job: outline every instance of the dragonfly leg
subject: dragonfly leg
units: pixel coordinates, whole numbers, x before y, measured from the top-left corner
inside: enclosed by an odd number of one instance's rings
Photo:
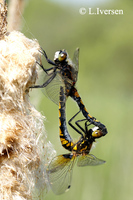
[[[79,124],[79,122],[85,121],[87,119],[80,119],[82,120],[78,120],[74,123],[85,133],[86,133],[86,129],[83,129]],[[86,125],[86,122],[85,123]]]
[[[87,133],[88,129],[87,127],[91,125],[91,123],[89,121],[86,121],[85,124],[85,129]],[[88,122],[90,123],[88,124],[87,125]]]
[[[36,61],[36,62],[43,70],[47,75],[52,75],[48,73],[47,72],[53,69],[55,68],[53,67],[46,69],[43,67],[43,65]],[[55,71],[54,69],[53,71]],[[52,73],[53,73],[53,72],[52,71]]]
[[[43,88],[47,86],[55,77],[57,73],[56,72],[54,73],[53,74],[46,82],[41,85],[36,85],[29,87],[32,88]]]
[[[49,64],[56,66],[55,62],[51,61],[48,57],[45,51],[41,48],[42,51],[40,51],[44,56]]]
[[[77,129],[74,125],[71,124],[73,123],[71,123],[74,118],[81,112],[79,110],[68,122],[69,125],[77,132],[82,136],[83,136],[82,132]],[[81,130],[82,130],[82,129],[81,128]]]

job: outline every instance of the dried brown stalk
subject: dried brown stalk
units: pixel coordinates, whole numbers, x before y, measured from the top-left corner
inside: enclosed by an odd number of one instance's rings
[[[47,165],[55,153],[51,144],[47,140],[47,138],[43,123],[44,117],[29,103],[29,87],[36,81],[37,75],[37,66],[36,61],[40,61],[39,45],[37,41],[28,39],[21,33],[17,31],[6,33],[6,15],[7,9],[4,5],[0,4],[1,8],[1,19],[0,19],[2,26],[1,30],[0,51],[0,200],[23,200],[34,199],[40,199],[40,195],[42,191],[47,190],[48,186],[48,182],[46,172]]]

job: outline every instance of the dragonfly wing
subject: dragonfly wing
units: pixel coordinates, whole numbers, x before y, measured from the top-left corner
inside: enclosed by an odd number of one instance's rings
[[[73,69],[74,69],[72,73],[73,73],[73,78],[75,81],[76,83],[78,75],[79,61],[79,48],[77,48],[74,53],[73,60],[72,61],[73,65]]]
[[[65,155],[60,155],[54,158],[53,159],[49,165],[47,170],[48,178],[51,188],[54,193],[58,195],[63,193],[67,191],[71,186],[72,172],[75,159],[75,157],[73,155],[69,154],[63,154]]]
[[[39,81],[41,84],[48,83],[45,87],[41,89],[42,91],[45,95],[46,96],[56,104],[58,105],[59,103],[59,99],[60,87],[61,85],[64,89],[65,87],[65,83],[64,83],[62,78],[60,74],[60,72],[56,72],[56,74],[54,77],[54,72],[49,75],[43,72],[39,75],[41,77]],[[41,76],[42,74],[42,78]]]
[[[93,166],[100,165],[105,163],[105,161],[95,157],[95,156],[91,154],[86,154],[88,155],[83,155],[85,156],[81,155],[79,156],[78,159],[77,166],[81,167],[84,166]]]

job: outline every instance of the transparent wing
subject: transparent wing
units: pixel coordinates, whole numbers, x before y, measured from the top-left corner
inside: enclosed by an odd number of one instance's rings
[[[57,72],[57,74],[53,80],[44,88],[42,90],[43,93],[55,103],[58,105],[59,103],[59,99],[60,87],[61,85],[64,89],[65,87],[64,82],[63,82],[61,77],[59,72],[58,74]],[[43,80],[46,81],[46,79]]]
[[[43,85],[41,84],[48,83],[45,87],[41,88],[41,89],[45,96],[49,98],[51,100],[56,104],[58,105],[59,103],[59,99],[60,87],[61,85],[64,89],[65,88],[65,84],[60,74],[60,72],[57,72],[55,76],[54,75],[55,72],[51,73],[49,74],[51,75],[46,74],[45,72],[41,70],[39,73],[39,80],[37,82],[38,85]],[[53,78],[51,79],[51,77],[55,77]],[[49,82],[50,79],[51,81]]]
[[[72,83],[73,82],[69,79],[65,77],[61,76],[60,71],[57,71],[56,74],[52,80],[51,77],[53,77],[54,73],[54,72],[49,75],[48,75],[42,71],[41,72],[40,74],[39,72],[39,82],[38,80],[37,84],[41,85],[45,83],[48,83],[45,87],[41,89],[45,96],[49,98],[51,100],[56,104],[58,105],[59,103],[59,99],[60,89],[61,85],[64,89],[66,97],[69,95],[67,91],[70,91]],[[48,81],[51,80],[50,82]]]
[[[58,195],[63,193],[67,191],[71,186],[72,172],[75,161],[75,157],[73,155],[69,154],[63,154],[65,155],[60,155],[54,158],[53,159],[49,165],[47,170],[48,178],[51,188],[54,193]]]
[[[79,48],[77,48],[74,53],[73,60],[72,61],[74,70],[73,73],[73,77],[76,83],[78,75],[79,61]]]
[[[106,162],[102,160],[97,158],[93,155],[92,154],[88,154],[86,155],[82,156],[84,155],[82,155],[78,157],[77,167],[78,166],[80,167],[85,166],[93,166],[100,165],[105,163]]]

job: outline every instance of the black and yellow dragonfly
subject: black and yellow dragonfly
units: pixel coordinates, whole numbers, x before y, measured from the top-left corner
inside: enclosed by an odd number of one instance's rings
[[[60,91],[59,112],[59,123],[60,137],[61,143],[63,147],[71,152],[71,153],[60,155],[53,158],[49,165],[47,169],[47,172],[49,183],[53,192],[58,195],[63,193],[70,189],[71,185],[72,173],[75,162],[77,161],[77,166],[81,167],[86,166],[92,166],[99,165],[104,163],[106,162],[102,160],[97,158],[93,155],[89,153],[91,149],[93,142],[95,142],[95,139],[99,138],[105,135],[98,127],[94,127],[88,130],[88,126],[90,125],[86,119],[85,120],[85,129],[80,126],[79,123],[81,120],[77,121],[76,123],[80,129],[83,133],[79,133],[81,134],[81,138],[76,142],[74,142],[69,134],[67,129],[66,120],[65,107],[66,97],[63,90],[62,86]],[[75,115],[71,120],[74,119]]]
[[[56,52],[54,57],[54,61],[51,61],[48,57],[45,51],[41,48],[41,52],[44,56],[49,64],[53,65],[54,66],[47,69],[44,68],[42,64],[38,63],[45,73],[44,74],[44,78],[43,82],[45,82],[41,85],[37,85],[30,87],[33,88],[43,88],[43,91],[47,97],[48,96],[54,103],[59,104],[59,100],[60,88],[61,85],[63,87],[65,92],[66,98],[69,96],[75,101],[76,101],[79,107],[79,108],[86,119],[92,124],[99,127],[100,129],[106,133],[107,133],[107,130],[105,126],[99,121],[95,118],[90,115],[85,107],[77,90],[75,87],[75,85],[77,81],[78,74],[79,60],[79,48],[75,49],[73,60],[70,59],[68,54],[65,50],[61,50]]]

